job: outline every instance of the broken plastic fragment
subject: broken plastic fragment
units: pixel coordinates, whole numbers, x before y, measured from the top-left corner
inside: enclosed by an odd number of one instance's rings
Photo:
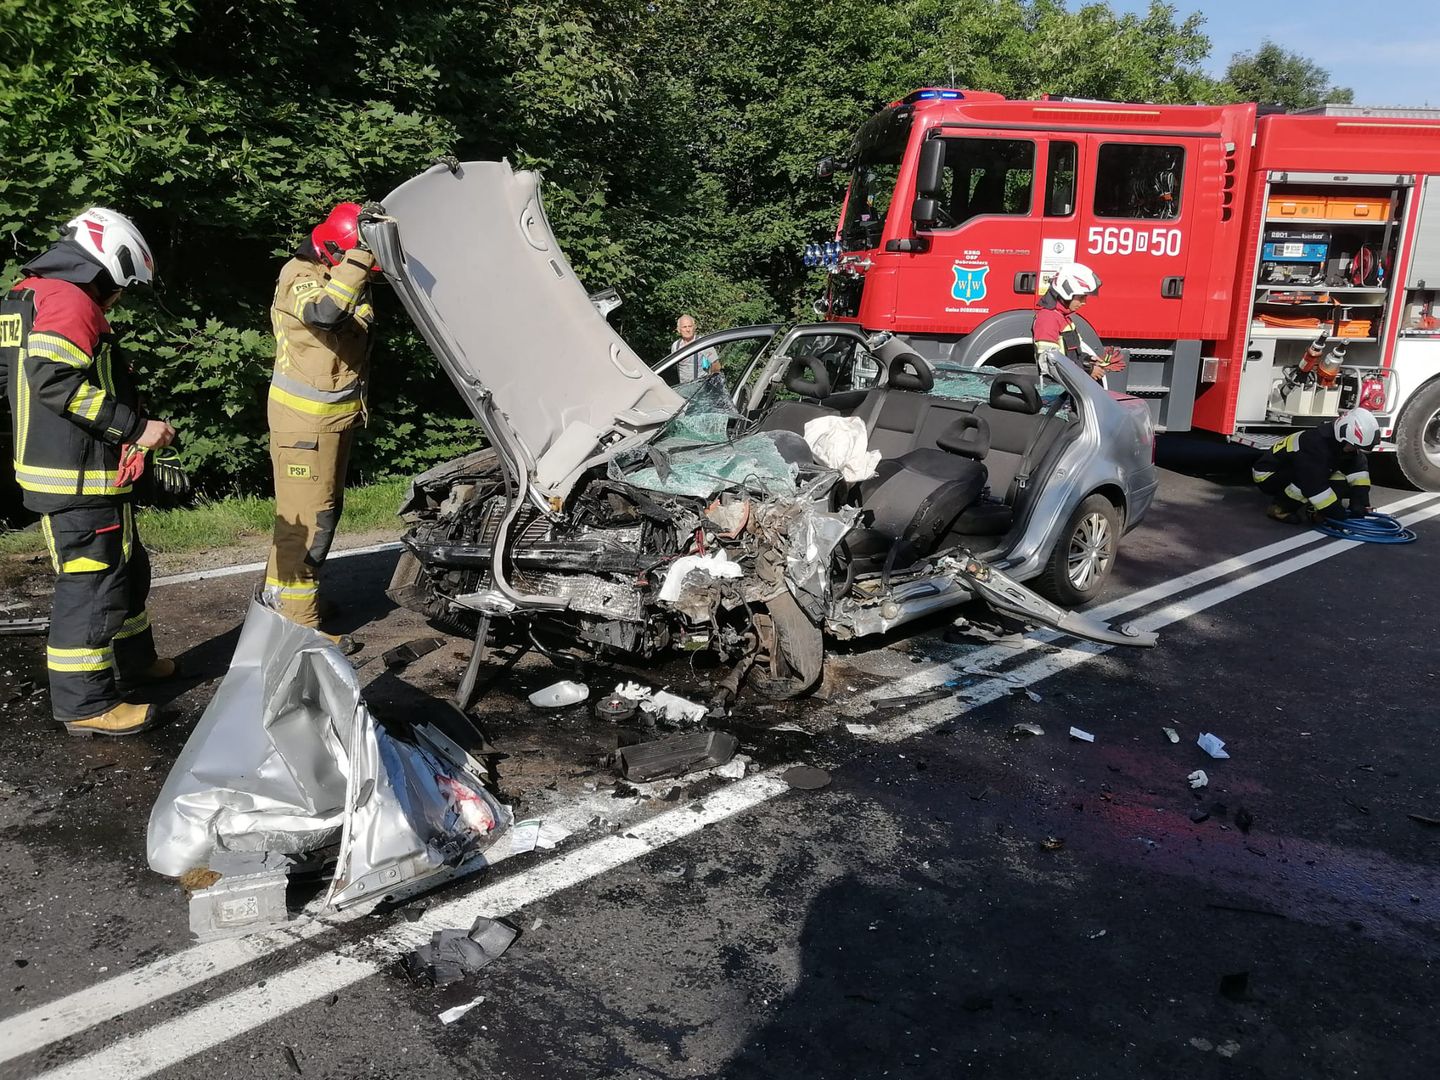
[[[1038,736],[1043,736],[1044,732],[1043,728],[1036,724],[1026,722],[1015,724],[1011,730],[1011,735],[1015,737]]]
[[[1200,735],[1197,740],[1197,745],[1210,756],[1217,759],[1227,759],[1231,756],[1224,750],[1225,743],[1213,734],[1207,732]]]
[[[484,1003],[486,997],[480,996],[468,1002],[442,1011],[437,1016],[443,1024],[448,1025],[456,1022],[477,1006]]]
[[[619,772],[626,780],[642,782],[679,776],[691,771],[722,765],[731,760],[740,746],[738,740],[727,732],[705,731],[691,734],[677,735],[645,743],[622,747],[616,751],[615,760]]]
[[[1096,737],[1091,733],[1082,730],[1072,725],[1069,730],[1070,737],[1077,740],[1093,743]]]
[[[585,684],[567,680],[562,680],[529,695],[529,701],[538,708],[557,709],[581,703],[589,697],[589,688]]]
[[[1195,770],[1188,775],[1187,779],[1191,788],[1197,790],[1208,786],[1208,775],[1202,770]]]
[[[1178,744],[1180,738],[1178,732],[1174,727],[1162,727],[1162,731],[1170,743],[1174,744]]]
[[[781,774],[781,780],[791,787],[800,790],[818,790],[823,788],[831,782],[831,774],[825,770],[810,766],[800,765],[791,767]]]
[[[739,755],[727,763],[713,770],[713,774],[729,779],[741,779],[746,775],[748,762],[748,758],[743,755]]]
[[[518,822],[512,828],[510,836],[510,853],[514,855],[531,851],[538,847],[544,850],[551,850],[568,837],[570,832],[558,825],[537,818]]]
[[[860,736],[867,736],[875,733],[877,729],[876,725],[870,725],[854,723],[848,723],[844,726],[849,734]]]
[[[413,978],[428,978],[437,986],[443,986],[477,972],[502,955],[514,941],[519,932],[507,923],[481,916],[477,919],[468,932],[460,929],[442,929],[433,933],[431,941],[408,954],[405,961],[406,969]]]
[[[742,567],[737,563],[729,561],[722,549],[703,555],[686,555],[674,561],[668,569],[658,596],[661,601],[673,603],[680,598],[683,584],[690,573],[698,571],[715,578],[735,579],[742,576]]]

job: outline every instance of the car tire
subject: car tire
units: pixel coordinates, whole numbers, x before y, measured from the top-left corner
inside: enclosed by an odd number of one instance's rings
[[[1036,585],[1039,591],[1064,607],[1076,607],[1094,600],[1099,594],[1110,574],[1118,551],[1121,523],[1121,512],[1103,495],[1091,494],[1072,512]]]
[[[1427,491],[1440,491],[1440,380],[1435,380],[1426,386],[1407,403],[1399,418],[1395,437],[1398,463],[1405,477],[1419,489]]]

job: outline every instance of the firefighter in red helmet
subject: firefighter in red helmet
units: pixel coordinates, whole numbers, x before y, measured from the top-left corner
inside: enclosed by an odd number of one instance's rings
[[[268,397],[268,422],[276,498],[276,518],[263,595],[268,605],[301,624],[319,629],[318,575],[327,557],[342,509],[347,465],[354,432],[367,418],[365,394],[374,320],[369,286],[378,268],[360,230],[361,206],[353,202],[342,202],[307,235],[280,274],[270,314],[277,352]]]

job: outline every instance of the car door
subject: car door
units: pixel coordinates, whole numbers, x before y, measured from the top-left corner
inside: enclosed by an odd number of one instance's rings
[[[1092,133],[1083,136],[1087,178],[1078,210],[1080,239],[1077,260],[1095,270],[1103,282],[1099,294],[1087,304],[1084,315],[1102,336],[1165,339],[1176,337],[1180,328],[1187,266],[1191,248],[1197,240],[1189,231],[1198,216],[1194,207],[1199,139],[1163,135]]]

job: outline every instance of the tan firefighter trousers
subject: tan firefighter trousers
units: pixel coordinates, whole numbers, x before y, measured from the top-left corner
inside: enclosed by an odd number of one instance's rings
[[[264,591],[265,603],[292,620],[310,627],[319,627],[318,591],[320,571],[328,554],[343,507],[345,480],[353,431],[334,433],[271,433],[271,451],[276,499],[276,517]]]

